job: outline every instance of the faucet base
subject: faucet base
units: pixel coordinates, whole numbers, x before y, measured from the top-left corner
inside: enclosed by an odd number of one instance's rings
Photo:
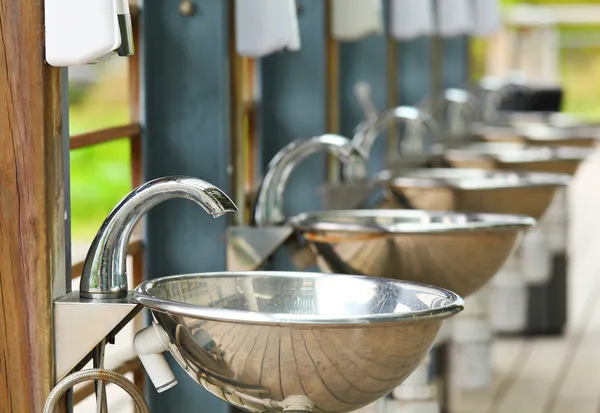
[[[84,300],[103,300],[101,301],[108,300],[122,300],[127,298],[128,293],[118,292],[114,293],[106,292],[101,292],[95,293],[91,292],[79,291],[79,296]]]
[[[58,382],[71,371],[82,367],[91,359],[94,348],[106,337],[114,337],[143,307],[134,301],[131,292],[124,298],[108,301],[102,300],[88,299],[81,297],[79,291],[75,291],[54,302],[55,369],[55,377]]]

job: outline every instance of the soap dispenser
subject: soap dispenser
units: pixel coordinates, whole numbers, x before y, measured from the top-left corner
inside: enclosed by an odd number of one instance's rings
[[[105,59],[111,55],[128,56],[133,54],[133,32],[128,0],[45,0],[45,27],[46,61],[52,66],[61,67],[76,66],[95,63]]]
[[[300,35],[295,0],[235,0],[235,27],[236,49],[239,55],[247,57],[259,58],[284,49],[295,51],[300,49]]]
[[[474,0],[473,5],[473,18],[474,20],[473,35],[483,37],[488,36],[498,32],[502,29],[502,16],[500,0]]]
[[[438,29],[438,34],[443,37],[453,37],[471,34],[473,30],[474,23],[473,14],[472,0],[437,0],[437,6],[436,10]]]
[[[390,7],[390,34],[392,38],[398,41],[415,39],[419,37],[432,35],[435,24],[434,21],[434,14],[432,0],[391,0]]]
[[[333,38],[339,41],[356,41],[369,36],[383,33],[384,29],[383,20],[383,9],[381,0],[333,0],[331,4],[332,5],[331,20],[331,34]]]

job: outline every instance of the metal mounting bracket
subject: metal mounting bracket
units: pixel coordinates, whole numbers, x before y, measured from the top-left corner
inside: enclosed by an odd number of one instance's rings
[[[241,226],[228,228],[227,237],[227,267],[228,271],[254,271],[260,269],[268,258],[281,246],[289,239],[294,232],[294,228],[287,226],[251,227]]]
[[[79,292],[75,291],[54,302],[55,369],[55,378],[57,382],[73,370],[82,367],[91,359],[93,350],[103,339],[108,337],[109,341],[144,307],[133,300],[131,291],[126,298],[110,301],[80,298]]]

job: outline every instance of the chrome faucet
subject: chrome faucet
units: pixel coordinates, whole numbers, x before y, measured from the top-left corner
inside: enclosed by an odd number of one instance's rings
[[[404,121],[408,127],[412,127],[411,133],[406,137],[406,142],[400,142],[400,145],[411,151],[422,152],[423,148],[423,140],[424,128],[429,128],[436,138],[439,134],[439,128],[436,121],[428,111],[418,107],[406,106],[402,106],[394,108],[382,113],[378,112],[373,101],[370,86],[364,82],[358,82],[354,88],[355,95],[365,115],[365,121],[359,124],[356,129],[352,144],[369,157],[373,145],[376,138],[391,124],[398,121]]]
[[[483,122],[490,122],[501,121],[502,116],[501,107],[502,102],[510,93],[522,91],[525,86],[524,80],[518,76],[513,75],[506,79],[501,79],[485,78],[481,81],[482,97],[481,117]]]
[[[480,115],[478,110],[479,106],[479,100],[474,94],[467,90],[456,88],[445,89],[442,97],[438,103],[438,107],[434,109],[433,115],[439,111],[442,120],[444,119],[445,128],[450,138],[463,137],[468,135],[470,123],[477,121]],[[447,113],[443,112],[447,108]]]
[[[363,178],[366,170],[365,160],[365,154],[361,152],[359,148],[354,148],[349,139],[338,135],[328,134],[308,139],[297,139],[283,148],[275,155],[269,164],[267,172],[261,185],[258,197],[255,206],[254,219],[256,226],[279,225],[285,220],[283,199],[285,189],[289,176],[298,165],[306,158],[315,153],[325,151],[329,152],[345,164],[357,166],[356,169],[345,170],[345,180],[355,181]]]
[[[406,140],[402,146],[410,152],[420,153],[423,149],[423,128],[428,127],[435,137],[439,136],[439,128],[436,122],[430,114],[423,110],[415,107],[407,106],[401,106],[389,110],[384,113],[375,120],[369,120],[362,123],[357,127],[352,143],[355,147],[368,156],[377,137],[383,132],[385,128],[398,121],[402,121],[409,125],[421,130],[421,133],[412,133]]]
[[[127,247],[134,228],[139,221],[151,208],[164,201],[175,198],[184,198],[195,202],[215,218],[229,212],[237,212],[237,207],[226,194],[216,187],[199,179],[179,176],[161,178],[148,182],[134,190],[115,207],[105,220],[91,245],[85,260],[81,277],[80,294],[81,298],[102,299],[119,299],[127,296],[128,288],[126,269]]]

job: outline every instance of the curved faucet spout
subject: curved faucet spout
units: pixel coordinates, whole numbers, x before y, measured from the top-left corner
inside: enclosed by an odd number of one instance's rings
[[[127,247],[134,228],[139,221],[151,208],[164,201],[175,198],[184,198],[195,202],[215,218],[229,212],[237,212],[237,207],[226,194],[216,187],[202,180],[189,177],[175,176],[153,180],[135,189],[122,200],[112,211],[103,223],[88,252],[82,271],[80,290],[80,296],[84,298],[105,299],[116,299],[126,297],[128,290],[126,269]]]
[[[479,115],[478,108],[480,107],[478,98],[472,92],[462,89],[452,88],[445,91],[438,107],[434,113],[448,109],[448,114],[442,114],[439,116],[447,116],[445,120],[447,132],[452,137],[459,137],[468,135],[470,123],[476,121]]]
[[[368,156],[377,137],[381,135],[385,128],[396,122],[400,121],[410,125],[415,125],[419,127],[427,126],[434,135],[438,137],[439,131],[438,125],[430,114],[423,110],[416,107],[406,106],[400,106],[387,111],[375,121],[367,121],[360,124],[357,128],[351,144],[360,151]],[[414,150],[421,150],[423,137],[422,133],[415,136],[405,145]]]
[[[343,136],[328,134],[308,139],[297,139],[280,150],[273,158],[269,164],[267,171],[260,188],[259,194],[255,206],[254,219],[256,226],[262,226],[279,224],[285,221],[283,202],[285,188],[289,177],[295,168],[306,158],[315,153],[325,151],[329,152],[345,164],[364,164],[365,155],[351,145],[351,141]],[[344,176],[354,179],[360,178],[361,170],[357,168],[356,175],[347,174]]]

